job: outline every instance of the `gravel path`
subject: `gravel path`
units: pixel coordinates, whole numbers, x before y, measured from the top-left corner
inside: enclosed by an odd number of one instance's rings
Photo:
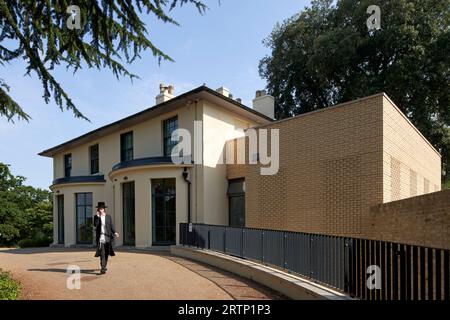
[[[99,274],[99,258],[95,258],[93,249],[41,248],[19,249],[2,249],[0,251],[0,268],[11,271],[14,277],[22,283],[21,299],[172,299],[185,299],[189,300],[206,299],[284,299],[285,297],[269,289],[254,282],[213,267],[187,259],[173,256],[167,252],[151,252],[117,251],[115,257],[110,257],[108,264],[108,272],[104,275]],[[66,285],[68,275],[66,269],[68,265],[78,265],[81,270],[81,288],[69,290]]]

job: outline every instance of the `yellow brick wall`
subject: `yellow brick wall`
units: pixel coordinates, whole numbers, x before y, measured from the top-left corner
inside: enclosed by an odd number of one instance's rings
[[[424,191],[424,177],[430,181],[430,186],[440,184],[440,160],[439,156],[409,122],[400,113],[383,93],[280,121],[258,128],[269,129],[279,129],[280,143],[280,168],[278,174],[271,176],[260,175],[259,165],[228,165],[227,172],[228,178],[246,177],[246,226],[254,227],[348,236],[364,237],[369,234],[369,223],[370,207],[391,200],[391,198],[402,199],[414,192],[419,195]],[[415,139],[413,143],[405,142],[399,143],[393,134],[408,140],[409,136]],[[413,181],[415,176],[423,181]],[[393,123],[390,118],[396,119]]]
[[[258,165],[228,165],[228,178],[246,176],[246,226],[307,232],[357,236],[361,235],[364,216],[368,214],[369,206],[382,202],[382,144],[383,140],[382,119],[382,94],[280,121],[260,128],[271,129],[279,129],[280,143],[280,168],[278,174],[271,176],[261,176]]]
[[[367,237],[373,239],[381,239],[387,241],[397,242],[414,245],[418,245],[437,248],[450,249],[450,190],[442,191],[378,205],[371,208],[370,217],[370,227]]]
[[[383,118],[384,122],[383,129],[383,177],[384,183],[383,202],[387,202],[394,201],[441,190],[441,159],[439,155],[424,138],[420,132],[413,126],[389,98],[386,96],[383,100]]]

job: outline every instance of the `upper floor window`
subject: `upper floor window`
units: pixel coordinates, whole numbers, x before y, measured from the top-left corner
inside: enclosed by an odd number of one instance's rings
[[[128,161],[133,159],[133,132],[131,131],[132,132],[128,132],[121,135],[121,162]]]
[[[90,172],[91,174],[95,174],[99,172],[99,145],[97,144],[90,147]]]
[[[164,156],[170,156],[173,148],[178,144],[178,140],[178,136],[176,136],[177,139],[174,141],[172,141],[172,134],[174,130],[178,129],[178,117],[176,116],[171,118],[164,121],[163,122],[163,140],[164,152]]]
[[[67,154],[65,155],[64,156],[64,175],[65,177],[69,177],[71,176],[72,164],[72,156],[71,154]]]

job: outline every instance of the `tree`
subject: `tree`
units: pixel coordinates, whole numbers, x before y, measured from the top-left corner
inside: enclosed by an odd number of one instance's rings
[[[159,61],[164,60],[174,61],[157,47],[150,40],[147,28],[139,15],[145,14],[153,16],[165,23],[179,25],[167,13],[178,5],[193,4],[201,14],[206,10],[206,6],[199,0],[127,0],[123,1],[71,0],[18,0],[12,1],[0,0],[0,65],[19,59],[25,59],[27,63],[26,74],[37,73],[44,90],[43,99],[49,104],[51,94],[61,110],[65,108],[72,111],[76,117],[88,120],[76,107],[67,93],[52,75],[53,67],[62,64],[76,72],[85,64],[90,68],[110,68],[117,78],[125,76],[131,79],[138,77],[129,72],[120,60],[122,59],[128,64],[141,57],[141,53],[149,50]],[[4,79],[0,78],[0,115],[12,122],[15,118],[29,121],[30,117],[8,94],[9,87]],[[71,23],[80,17],[80,29],[75,28],[69,29],[67,22],[70,18]],[[78,18],[70,9],[70,5],[76,5],[80,9]]]
[[[414,124],[441,153],[443,157],[444,171],[450,179],[450,78],[450,13],[448,0],[340,0],[334,5],[332,0],[314,0],[310,7],[276,26],[270,36],[263,41],[271,50],[271,54],[261,59],[259,67],[260,75],[268,81],[268,92],[276,98],[276,118],[283,118],[334,105],[343,102],[381,92],[386,92]],[[368,30],[366,22],[370,15],[365,12],[370,5],[378,5],[381,10],[381,30]]]
[[[44,201],[38,203],[32,207],[25,210],[24,219],[26,222],[22,230],[21,239],[29,239],[34,242],[39,246],[47,246],[53,242],[53,207],[52,202],[48,201]]]
[[[9,243],[15,238],[20,237],[20,229],[24,222],[22,218],[22,212],[20,208],[19,203],[17,200],[17,195],[14,191],[17,187],[21,186],[24,179],[23,177],[16,177],[11,174],[8,166],[4,164],[0,163],[0,244]]]
[[[21,176],[15,176],[11,173],[8,165],[0,163],[0,245],[9,245],[14,244],[21,239],[29,239],[39,243],[51,243],[52,239],[52,222],[53,218],[52,193],[46,190],[24,185],[26,179]]]

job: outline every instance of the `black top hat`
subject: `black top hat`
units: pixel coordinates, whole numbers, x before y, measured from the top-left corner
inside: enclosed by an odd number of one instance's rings
[[[98,202],[98,204],[96,208],[98,209],[103,208],[107,208],[107,205],[106,207],[105,202]]]

